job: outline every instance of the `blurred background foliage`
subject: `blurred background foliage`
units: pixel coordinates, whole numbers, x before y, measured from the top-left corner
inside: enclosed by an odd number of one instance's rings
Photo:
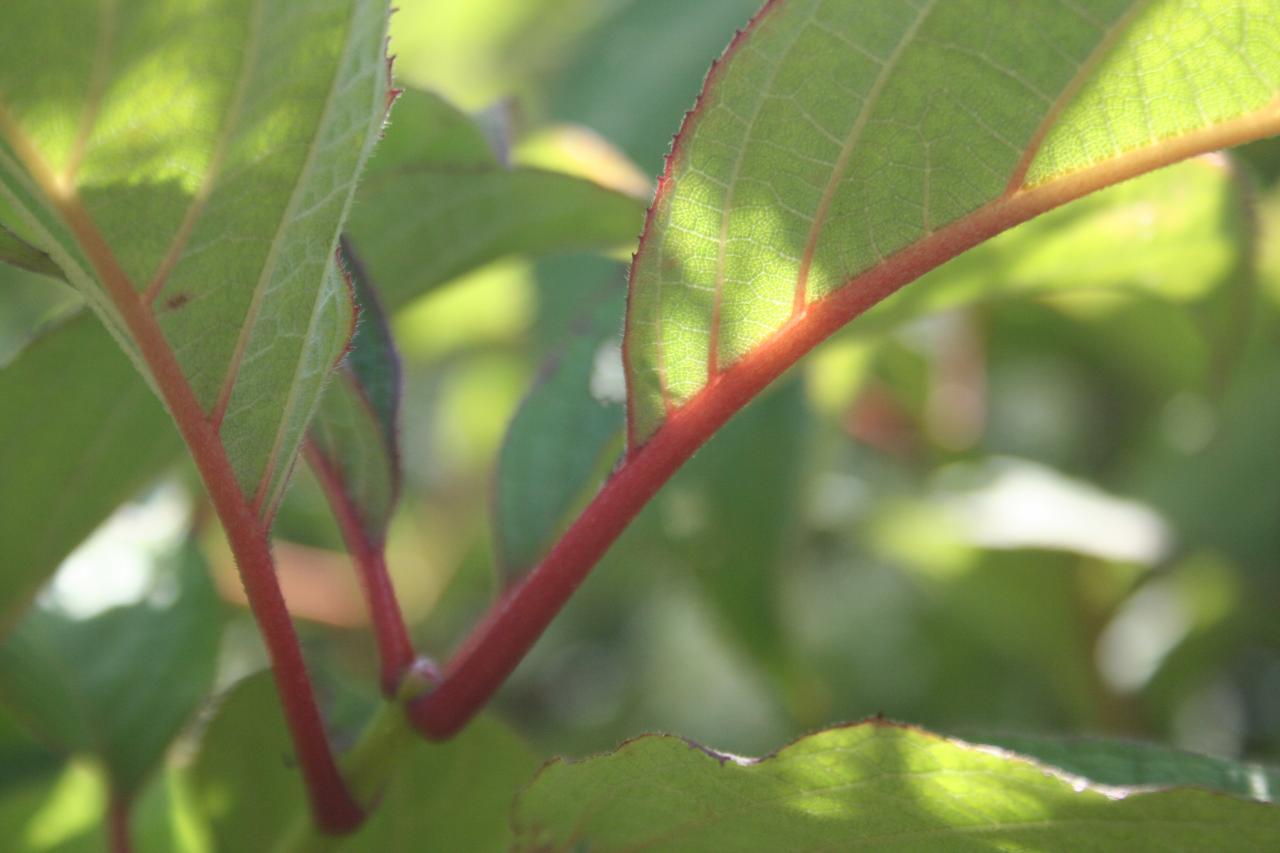
[[[1280,145],[1275,140],[1179,166],[1056,212],[943,267],[834,337],[722,431],[657,498],[616,545],[499,696],[495,710],[541,755],[599,752],[640,731],[672,731],[732,752],[757,755],[820,725],[878,714],[981,740],[1062,733],[1136,737],[1220,755],[1280,761],[1280,394]],[[457,277],[396,292],[394,321],[404,363],[404,494],[390,534],[389,561],[419,648],[442,658],[506,581],[545,545],[539,530],[496,533],[493,522],[527,505],[552,528],[589,494],[619,449],[616,356],[628,242],[577,255],[514,241],[538,255],[500,252]],[[228,555],[187,468],[165,469],[67,559],[1,648],[0,827],[14,820],[23,849],[71,849],[102,808],[96,766],[141,785],[143,770],[110,757],[142,724],[102,708],[162,674],[172,702],[149,720],[183,719],[211,683],[221,691],[264,664]],[[643,199],[709,65],[758,0],[688,4],[670,0],[422,0],[403,4],[392,25],[397,78],[470,114],[493,167],[566,171]],[[377,668],[356,585],[320,489],[301,466],[276,524],[282,577],[340,739],[352,737],[376,698]],[[35,276],[0,268],[0,366],[16,362],[37,330],[65,320],[76,299]],[[504,452],[506,429],[535,383],[536,394],[577,395],[596,408],[579,431],[537,430],[556,416],[534,411]],[[497,462],[506,453],[549,459],[573,449],[582,462],[560,483]],[[128,643],[103,627],[125,607],[186,617],[151,618]],[[161,814],[172,787],[165,773],[141,795],[140,823]],[[27,664],[43,654],[68,661],[55,684]],[[22,483],[0,470],[3,509],[20,503]],[[153,649],[178,647],[192,665],[178,668]],[[62,719],[41,717],[53,697],[71,710]],[[192,566],[209,563],[220,603]]]

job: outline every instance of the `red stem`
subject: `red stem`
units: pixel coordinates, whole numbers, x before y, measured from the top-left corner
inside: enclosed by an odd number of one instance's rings
[[[131,853],[133,848],[132,844],[130,824],[130,802],[113,791],[110,796],[106,814],[106,831],[108,838],[108,847],[111,853]]]
[[[826,298],[809,304],[778,332],[718,375],[691,399],[672,410],[660,429],[645,443],[629,452],[618,470],[543,561],[522,582],[498,601],[447,664],[439,687],[411,703],[409,714],[414,726],[429,739],[446,739],[462,728],[493,695],[615,539],[672,474],[739,409],[821,341],[897,289],[966,250],[1015,225],[1086,194],[1187,157],[1268,135],[1280,128],[1280,98],[1267,109],[1149,146],[1031,188],[1016,188],[965,217],[939,229],[855,278]]]
[[[414,664],[415,654],[386,565],[383,543],[369,536],[348,496],[340,475],[314,443],[309,438],[304,444],[304,454],[325,491],[351,557],[356,567],[372,622],[379,654],[382,690],[387,697],[394,696],[405,673]]]
[[[62,217],[79,242],[124,321],[195,462],[222,523],[238,567],[250,606],[264,639],[317,826],[324,832],[338,834],[353,831],[365,817],[343,780],[330,746],[297,638],[276,575],[265,524],[243,496],[221,439],[201,406],[157,322],[77,196],[65,194],[46,164],[17,132],[8,134],[35,177],[47,188]]]

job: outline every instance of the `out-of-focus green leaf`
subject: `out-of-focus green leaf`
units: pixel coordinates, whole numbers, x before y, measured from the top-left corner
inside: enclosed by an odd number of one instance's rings
[[[188,785],[195,812],[202,817],[214,850],[268,850],[286,831],[295,815],[305,810],[302,783],[290,739],[270,673],[262,672],[238,682],[223,699],[202,737],[199,751],[189,771]]]
[[[638,447],[718,376],[769,342],[779,361],[799,356],[805,335],[820,336],[836,318],[857,312],[851,286],[887,291],[1008,225],[1161,161],[1209,147],[1208,135],[1219,144],[1241,143],[1280,131],[1280,53],[1264,47],[1280,37],[1270,0],[1240,0],[1215,4],[1100,2],[1083,15],[1074,6],[954,2],[827,4],[814,0],[769,3],[724,54],[680,132],[632,268],[626,339],[629,440]],[[1149,92],[1179,93],[1153,107]]]
[[[777,673],[787,662],[787,643],[780,619],[781,575],[793,550],[788,548],[800,514],[801,467],[808,434],[808,412],[801,382],[791,380],[745,409],[739,418],[725,426],[676,477],[671,488],[693,502],[696,521],[688,535],[678,542],[693,572],[707,590],[709,606],[723,617],[725,627],[756,660],[772,665]]]
[[[1249,231],[1241,185],[1222,156],[1209,156],[1178,164],[1081,198],[998,236],[947,263],[872,308],[848,329],[853,334],[873,333],[921,315],[1000,297],[1090,291],[1146,293],[1175,302],[1196,303],[1238,270],[1247,253]]]
[[[377,136],[387,107],[386,0],[319,0],[307,4],[175,3],[48,4],[23,0],[6,3],[0,45],[0,197],[11,228],[60,267],[154,386],[186,384],[195,404],[216,424],[241,492],[269,517],[279,499],[330,369],[350,338],[352,307],[332,254],[361,167]],[[151,374],[159,365],[144,363],[142,339],[170,350],[181,376]]]
[[[0,631],[15,619],[59,562],[119,504],[154,478],[177,456],[181,443],[166,413],[99,322],[86,312],[47,331],[0,372],[0,544]]]
[[[509,850],[512,840],[511,826],[506,819],[519,789],[531,779],[539,763],[527,745],[499,721],[482,717],[450,742],[439,744],[416,744],[398,769],[367,825],[354,837],[332,846],[337,850],[356,852],[414,853],[425,848],[474,852]]]
[[[0,831],[5,832],[6,850],[22,853],[107,853],[107,842],[103,817],[109,794],[100,770],[89,761],[70,761],[62,770],[5,792],[0,799]]]
[[[1270,575],[1274,570],[1280,533],[1275,521],[1280,508],[1280,455],[1267,452],[1280,425],[1280,399],[1275,392],[1280,375],[1280,364],[1273,355],[1266,355],[1245,365],[1216,406],[1204,398],[1186,397],[1168,413],[1165,431],[1138,463],[1132,489],[1166,514],[1186,545],[1219,550]]]
[[[221,624],[220,604],[199,551],[187,543],[160,562],[149,598],[139,603],[114,609],[85,620],[42,607],[33,610],[0,647],[0,700],[37,736],[66,753],[93,755],[102,762],[116,791],[126,796],[136,792],[211,686]]]
[[[353,286],[359,311],[357,328],[349,352],[323,396],[309,433],[309,460],[329,486],[331,500],[341,499],[358,521],[368,541],[376,546],[382,545],[399,490],[400,479],[398,423],[401,387],[400,365],[386,316],[357,258],[345,252],[344,262]]]
[[[395,54],[397,77],[420,87],[435,89],[469,109],[480,109],[508,97],[530,94],[547,75],[564,63],[576,38],[620,0],[469,0],[465,3],[421,2],[402,4],[391,23],[391,52]]]
[[[555,117],[585,124],[624,149],[648,175],[657,175],[681,115],[693,104],[693,97],[713,61],[723,49],[728,36],[762,6],[759,0],[719,0],[715,2],[689,3],[684,0],[620,0],[608,16],[590,30],[574,60],[558,77],[551,109]]]
[[[1270,850],[1280,829],[1280,809],[1200,789],[1182,788],[1150,792],[1098,787],[1011,754],[1001,754],[911,728],[879,722],[867,722],[810,735],[761,760],[718,754],[671,736],[645,736],[626,743],[614,753],[574,763],[554,760],[519,797],[514,819],[518,850],[571,849],[577,844],[598,851],[659,847],[665,850],[819,850],[873,847],[878,850],[949,850],[1032,849],[1045,851],[1211,849],[1229,837],[1234,850]]]
[[[1076,738],[1056,738],[1013,735],[982,739],[987,742],[1101,784],[1112,786],[1143,787],[1195,786],[1274,803],[1280,793],[1280,768],[1188,752],[1143,742]]]
[[[365,178],[394,175],[408,167],[435,167],[443,170],[478,171],[497,169],[502,165],[482,127],[470,116],[433,92],[410,88],[400,92],[384,133],[366,169]]]
[[[46,774],[57,768],[63,761],[62,755],[37,741],[23,728],[6,708],[0,705],[0,791]]]
[[[6,839],[6,851],[13,853],[109,853],[105,813],[109,793],[100,769],[86,762],[71,761],[62,770],[0,793],[0,830]],[[190,819],[176,787],[177,773],[171,770],[154,777],[135,798],[130,809],[130,837],[132,848],[140,853],[216,853],[185,825]]]
[[[510,254],[618,248],[633,243],[642,223],[643,202],[578,177],[526,167],[505,168],[497,162],[477,128],[437,95],[409,90],[400,97],[384,145],[375,155],[347,228],[381,295],[392,310],[433,288],[487,262]]]
[[[545,365],[512,421],[500,452],[495,484],[494,529],[499,570],[509,579],[532,567],[552,543],[570,509],[582,498],[611,448],[619,449],[623,418],[620,375],[615,376],[615,396],[609,398],[596,373],[616,363],[626,290],[602,281],[603,291],[568,331],[568,343]]]

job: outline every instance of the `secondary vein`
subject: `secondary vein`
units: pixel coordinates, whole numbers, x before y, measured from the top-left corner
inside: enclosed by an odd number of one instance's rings
[[[830,212],[830,208],[853,152],[862,137],[874,108],[878,103],[889,80],[906,50],[936,5],[937,0],[930,0],[920,9],[916,19],[906,31],[892,53],[885,62],[871,88],[839,154],[831,176],[823,191],[807,239],[797,275],[792,314],[793,319],[803,313],[807,303],[807,287],[814,255]]]

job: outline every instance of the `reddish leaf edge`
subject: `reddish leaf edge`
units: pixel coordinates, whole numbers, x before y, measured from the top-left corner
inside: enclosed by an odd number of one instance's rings
[[[437,688],[413,702],[409,712],[414,725],[427,739],[447,739],[461,729],[501,685],[604,553],[655,493],[727,420],[819,343],[894,291],[970,248],[1018,224],[1092,192],[1185,159],[1280,133],[1280,97],[1261,110],[1129,152],[1110,160],[1034,186],[1015,189],[891,256],[878,266],[855,277],[825,299],[811,304],[755,349],[715,376],[700,392],[675,409],[644,444],[630,446],[609,480],[538,566],[521,582],[499,598],[449,661]],[[669,168],[659,190],[671,180]]]

